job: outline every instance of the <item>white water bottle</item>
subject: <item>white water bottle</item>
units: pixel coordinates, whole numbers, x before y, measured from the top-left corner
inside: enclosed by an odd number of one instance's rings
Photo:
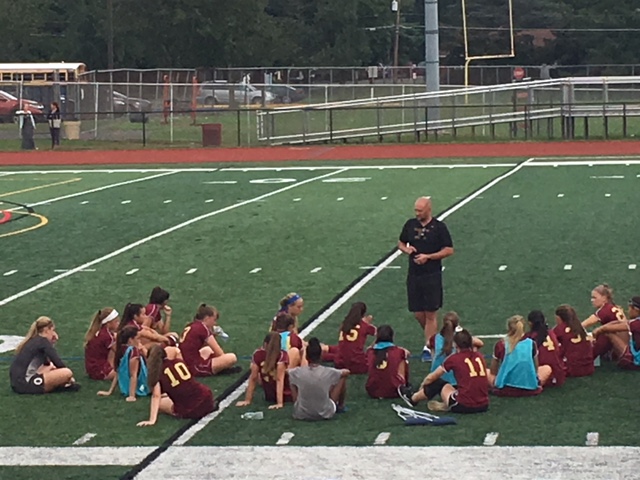
[[[229,336],[220,326],[216,325],[213,328],[213,332],[216,336],[221,338],[223,341],[227,341],[230,337]]]
[[[259,412],[247,412],[241,415],[241,418],[247,420],[261,420],[265,417],[262,411],[257,411]]]

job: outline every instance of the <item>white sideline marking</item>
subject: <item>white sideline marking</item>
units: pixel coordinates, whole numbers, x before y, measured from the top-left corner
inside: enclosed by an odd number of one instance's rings
[[[390,265],[384,268],[391,269],[401,269],[402,267],[398,265]],[[360,269],[367,270],[371,270],[377,268],[374,266],[361,266]]]
[[[214,201],[214,199],[209,199],[205,200],[205,203],[210,203]]]
[[[70,270],[68,269],[53,269],[54,273],[66,272]],[[93,269],[82,269],[81,272],[94,272],[97,270]]]
[[[197,270],[197,268],[192,268],[186,271],[187,276],[188,275],[190,275],[196,272]]]
[[[90,203],[88,202],[90,201],[86,200],[79,203],[82,205],[84,205]]]
[[[487,433],[484,439],[483,444],[485,446],[491,446],[495,445],[497,440],[499,436],[499,432],[491,432]]]
[[[380,445],[385,445],[388,440],[390,436],[390,432],[381,432],[375,439],[373,445],[382,446]]]
[[[344,199],[344,197],[339,197],[338,196],[337,201],[343,201]]]
[[[302,166],[290,167],[280,167],[276,168],[272,167],[236,168],[232,167],[220,169],[220,172],[255,172],[288,171],[304,171],[329,170],[341,168],[348,170],[374,170],[403,169],[440,169],[463,168],[488,168],[495,167],[500,168],[511,167],[515,167],[517,163],[498,163],[494,164],[453,164],[455,165],[443,164],[415,165],[387,165],[383,166],[375,165],[356,165],[339,167],[335,166],[324,166],[306,167]]]
[[[611,194],[610,193],[606,193],[605,196],[606,197],[611,197]]]
[[[10,276],[18,272],[18,270],[10,270],[6,272],[2,275],[5,276]]]
[[[559,198],[561,198],[565,196],[563,195],[565,194],[561,193],[556,196]]]
[[[178,173],[175,169],[167,172],[142,178],[119,182],[83,191],[54,198],[31,204],[28,205],[32,207],[46,205],[59,201],[84,195],[98,192],[117,187],[154,179],[177,173]],[[14,211],[19,209],[22,207],[17,207],[15,208],[9,210]],[[43,174],[47,172],[39,172]],[[55,174],[59,172],[51,172]]]
[[[295,435],[294,433],[290,432],[284,432],[275,444],[279,446],[286,445],[287,445]]]
[[[635,264],[631,264],[628,266],[629,270],[635,270],[637,267],[637,265]]]
[[[0,465],[5,466],[127,466],[136,465],[157,448],[153,447],[78,447],[0,447]]]
[[[383,201],[388,199],[389,198],[385,196],[380,198],[382,199],[380,200],[384,200]]]
[[[126,275],[132,275],[139,271],[139,269],[137,268],[133,268],[135,269],[132,269],[126,272]]]
[[[591,179],[623,179],[626,177],[623,175],[612,175],[608,176],[590,176]]]
[[[518,194],[514,194],[516,195],[513,195],[514,200],[515,199],[520,198],[520,195]]]
[[[598,446],[599,440],[599,433],[597,432],[588,432],[586,436],[585,446],[591,446],[593,447]]]
[[[567,264],[565,265],[564,266],[564,270],[567,271],[572,270],[572,266],[571,264]]]
[[[498,269],[500,271],[505,271],[507,269],[507,265],[500,265]]]
[[[18,293],[8,297],[0,301],[0,307],[51,284],[85,269],[117,256],[134,248],[200,221],[214,216],[261,200],[283,192],[329,176],[335,175],[343,172],[345,170],[337,170],[329,173],[301,181],[241,202],[198,216],[169,228],[148,236],[114,251],[108,254],[88,262],[68,271],[46,280]]]
[[[354,285],[341,297],[324,311],[312,322],[298,334],[304,339],[308,335],[334,313],[367,284],[402,254],[401,250],[395,250],[374,269],[368,273]],[[206,416],[184,432],[174,443],[174,445],[183,445],[190,441],[197,433],[203,429],[237,399],[244,392],[248,385],[248,381],[245,381],[225,399],[220,404],[218,410]],[[455,205],[441,214],[438,219],[443,220],[501,181],[516,173],[532,160],[531,159],[517,165],[477,190]]]
[[[321,269],[322,271],[322,267],[317,267],[313,269],[309,272],[312,273],[316,273],[320,271]]]
[[[88,442],[93,438],[97,436],[97,434],[95,433],[86,433],[86,434],[82,436],[73,442],[73,445],[77,445],[76,446],[84,444]]]
[[[263,269],[259,267],[258,267],[253,269],[249,272],[252,274],[254,274],[259,272]]]
[[[222,185],[231,184],[237,184],[238,182],[234,180],[235,181],[207,181],[202,183],[207,184],[224,184]]]
[[[532,163],[528,166],[535,167],[562,166],[588,166],[593,167],[594,165],[598,166],[609,165],[622,165],[633,164],[635,165],[640,164],[640,160],[621,160],[620,157],[612,157],[619,160],[608,160],[586,161],[582,160],[572,161],[563,161],[560,165],[556,162],[540,159],[540,157],[534,157]],[[559,158],[564,160],[566,158],[576,158],[574,157],[544,157],[547,158]],[[609,157],[595,157],[598,158],[611,158]]]
[[[172,203],[172,200],[170,199],[168,199],[163,202],[165,204]]]
[[[301,198],[294,198],[293,200],[294,202],[298,202],[301,201]]]
[[[128,204],[132,202],[131,200],[125,200],[120,203],[122,204]]]

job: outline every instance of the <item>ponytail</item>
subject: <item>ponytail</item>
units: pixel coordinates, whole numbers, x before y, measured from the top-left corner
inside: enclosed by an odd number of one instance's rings
[[[150,390],[152,390],[159,381],[162,368],[163,362],[166,357],[166,353],[165,348],[157,344],[152,346],[149,350],[147,362],[147,383]]]
[[[86,347],[90,340],[95,337],[95,336],[102,326],[102,321],[110,315],[114,309],[111,307],[107,307],[98,311],[94,316],[86,333],[84,338],[84,342],[83,346]]]
[[[194,319],[199,321],[203,320],[207,317],[213,316],[217,319],[219,317],[219,313],[215,307],[202,303],[198,308],[194,317]]]
[[[595,287],[594,290],[601,295],[606,297],[607,299],[607,303],[615,304],[614,303],[613,294],[613,290],[609,285],[605,283],[606,284],[601,284]]]
[[[376,344],[384,342],[387,343],[393,343],[394,331],[390,325],[379,325],[381,326],[377,329]],[[380,367],[383,362],[387,360],[387,353],[389,347],[383,348],[377,348],[376,349],[374,345],[374,351],[375,359],[374,363],[375,367]]]
[[[548,327],[543,312],[539,310],[532,310],[528,315],[528,320],[531,325],[531,332],[535,332],[535,341],[538,346],[542,345],[545,341],[548,335]]]
[[[508,331],[505,340],[509,342],[510,348],[511,353],[515,348],[524,335],[524,318],[519,315],[514,315],[508,319],[507,323],[507,327]]]
[[[456,328],[458,327],[460,322],[459,317],[456,312],[448,312],[444,315],[443,322],[443,326],[439,333],[444,339],[444,343],[442,351],[445,357],[450,355],[453,351],[453,346],[454,342],[453,340]]]
[[[567,304],[563,304],[558,307],[555,311],[555,315],[569,328],[572,334],[580,338],[581,340],[586,341],[587,339],[587,334],[574,308]]]
[[[123,313],[120,324],[119,325],[118,332],[121,332],[127,324],[131,322],[140,312],[144,308],[142,304],[133,303],[128,303],[125,307]]]
[[[347,334],[358,325],[365,315],[367,310],[366,304],[362,302],[355,302],[351,307],[348,313],[345,317],[342,323],[341,327],[341,331],[345,334]]]
[[[46,328],[53,326],[53,322],[50,318],[45,316],[41,316],[34,321],[31,325],[25,337],[18,345],[15,350],[18,354],[27,342],[31,339],[35,337],[39,334]]]
[[[279,333],[271,332],[265,337],[264,342],[266,353],[266,357],[261,370],[264,375],[271,375],[276,371],[278,360],[280,359],[281,351],[281,337]]]
[[[312,337],[309,341],[306,348],[306,355],[309,363],[318,364],[320,363],[322,354],[322,350],[320,342],[318,338]]]
[[[119,366],[121,360],[124,355],[124,348],[131,339],[136,337],[139,331],[136,327],[132,326],[126,326],[119,331],[117,335],[116,342],[116,346],[114,362],[114,367],[116,371]]]

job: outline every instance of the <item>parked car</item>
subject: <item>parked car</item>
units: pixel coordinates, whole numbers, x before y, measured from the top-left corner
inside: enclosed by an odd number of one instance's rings
[[[229,105],[230,101],[230,92],[233,92],[234,99],[236,103],[245,105],[249,104],[254,105],[258,105],[263,103],[263,91],[250,84],[232,84],[224,82],[212,81],[214,82],[203,82],[200,88],[200,93],[198,96],[198,103],[208,106],[219,105]],[[272,103],[275,98],[274,94],[267,91],[265,94],[265,103]]]
[[[23,110],[30,111],[33,115],[35,120],[40,122],[46,120],[45,111],[45,107],[40,103],[32,100],[26,99],[21,100],[6,91],[0,90],[0,121],[5,122],[17,122],[18,118],[16,112]]]
[[[274,96],[274,103],[284,103],[282,104],[296,103],[302,101],[306,96],[304,90],[300,88],[295,88],[289,85],[281,84],[273,84],[266,87],[266,91],[272,93]]]
[[[152,103],[149,101],[141,98],[129,97],[117,91],[113,91],[113,106],[115,111],[119,113],[146,112],[151,111],[152,107]]]

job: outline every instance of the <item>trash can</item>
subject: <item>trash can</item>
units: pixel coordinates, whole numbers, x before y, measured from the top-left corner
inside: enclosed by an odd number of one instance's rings
[[[214,123],[212,124],[201,124],[202,130],[202,143],[204,147],[209,146],[222,146],[222,124],[218,123]]]
[[[71,140],[80,140],[80,129],[81,121],[64,121],[63,124],[66,139]]]

